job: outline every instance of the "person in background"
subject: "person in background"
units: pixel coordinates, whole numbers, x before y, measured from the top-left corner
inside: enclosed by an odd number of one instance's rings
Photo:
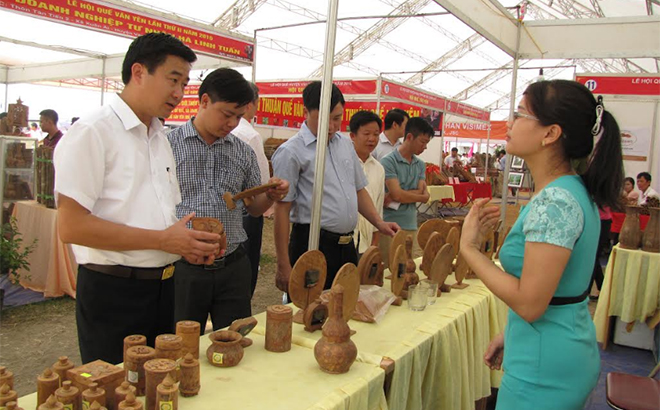
[[[266,184],[270,178],[270,173],[268,160],[265,154],[263,141],[260,134],[255,130],[251,123],[257,112],[259,104],[259,89],[254,83],[248,82],[254,94],[254,100],[247,104],[245,112],[238,125],[231,133],[250,146],[256,155],[258,165],[262,184]],[[253,296],[256,287],[258,276],[261,252],[263,226],[264,222],[263,215],[253,216],[246,212],[243,217],[243,226],[248,238],[246,244],[246,249],[251,266],[252,276],[251,288]]]
[[[274,177],[268,181],[279,185],[254,197],[249,206],[243,201],[237,201],[235,209],[229,209],[222,195],[228,192],[232,195],[261,185],[262,179],[256,155],[250,146],[234,136],[232,132],[243,117],[248,105],[255,100],[251,86],[240,73],[230,68],[219,68],[205,77],[199,89],[199,108],[196,116],[180,127],[168,134],[176,163],[176,171],[183,199],[176,207],[177,216],[181,217],[192,212],[199,217],[214,217],[222,222],[226,236],[227,249],[210,263],[201,259],[176,262],[175,291],[175,321],[192,320],[201,323],[202,335],[210,312],[213,330],[229,326],[233,320],[251,316],[252,272],[244,244],[248,238],[243,227],[243,211],[255,217],[260,216],[278,200],[282,199],[288,192],[288,182]]]
[[[140,334],[147,336],[147,343],[152,346],[157,335],[174,332],[174,263],[182,256],[189,259],[212,258],[219,252],[219,235],[186,229],[186,224],[195,214],[190,214],[177,221],[174,208],[181,200],[173,154],[158,117],[167,117],[182,99],[192,63],[197,60],[194,52],[175,37],[162,33],[151,33],[134,39],[125,56],[122,67],[123,90],[106,105],[87,115],[73,126],[55,150],[54,157],[58,231],[63,243],[71,243],[78,267],[76,295],[76,320],[82,364],[99,359],[115,364],[123,361],[123,340],[127,335]]]
[[[405,138],[402,145],[380,161],[385,171],[386,196],[391,197],[392,203],[385,208],[383,217],[386,222],[395,222],[413,238],[413,249],[416,249],[417,215],[416,203],[426,203],[430,196],[426,183],[425,173],[426,169],[425,162],[418,157],[425,150],[434,133],[432,126],[422,117],[413,117],[407,122]],[[386,267],[388,266],[391,237],[380,237],[379,247]],[[398,204],[393,207],[394,202]]]
[[[398,108],[394,108],[387,113],[384,120],[385,129],[380,135],[378,144],[371,155],[379,162],[386,156],[401,145],[404,135],[406,124],[410,117],[406,111]]]
[[[382,218],[384,197],[385,175],[383,167],[371,154],[377,145],[382,123],[381,119],[374,113],[370,111],[359,111],[351,117],[349,126],[350,130],[350,136],[368,182],[366,189],[369,194],[380,217]],[[358,256],[362,255],[369,246],[378,246],[379,240],[379,234],[377,229],[363,216],[359,214],[357,227],[354,233],[357,243]]]
[[[660,195],[650,186],[652,181],[650,173],[646,172],[642,172],[637,175],[637,185],[641,192],[641,194],[638,199],[638,205],[645,205],[648,198],[653,197],[660,199]]]
[[[455,147],[451,149],[451,155],[446,157],[445,156],[444,165],[448,168],[453,168],[454,165],[457,161],[460,165],[461,164],[461,160],[458,154],[458,148]]]
[[[588,297],[600,230],[598,207],[618,209],[623,179],[623,161],[620,130],[615,119],[584,85],[574,81],[552,80],[533,83],[527,87],[516,111],[508,123],[507,152],[525,160],[533,177],[536,193],[528,205],[522,210],[500,249],[501,269],[480,251],[485,236],[499,222],[499,206],[487,206],[488,199],[476,200],[464,222],[460,243],[460,252],[477,276],[492,293],[509,306],[506,330],[492,340],[484,356],[485,363],[492,369],[505,368],[495,409],[582,410],[592,390],[597,384],[600,371],[600,356],[593,322],[588,307]],[[588,167],[578,176],[571,165],[571,160],[590,157]],[[594,148],[594,138],[598,134],[598,143]]]
[[[51,109],[47,109],[40,112],[40,127],[43,132],[47,134],[43,141],[43,145],[48,147],[55,148],[59,142],[63,135],[63,133],[59,130],[57,125],[58,121],[58,116],[57,112]]]
[[[635,189],[635,180],[630,177],[626,177],[624,181],[623,190],[626,198],[628,202],[634,204],[638,204],[639,198],[639,193]]]
[[[497,167],[500,172],[504,172],[505,171],[506,161],[506,152],[505,150],[501,150],[497,155]]]
[[[333,83],[330,104],[328,138],[324,179],[319,249],[325,256],[327,263],[326,290],[330,287],[340,267],[349,262],[357,264],[357,253],[354,242],[353,233],[360,213],[384,235],[393,236],[399,228],[397,224],[384,222],[376,209],[366,189],[368,183],[350,138],[339,135],[345,102],[343,95],[337,86]],[[321,98],[321,81],[312,81],[302,92],[305,120],[301,127],[300,132],[279,146],[272,158],[274,173],[290,182],[289,194],[275,205],[274,235],[278,267],[275,285],[282,291],[287,292],[292,267],[301,255],[308,250],[313,188],[314,183],[317,139]],[[293,223],[289,236],[290,222]]]
[[[43,134],[39,128],[38,124],[36,122],[32,122],[30,125],[30,130],[29,132],[31,137],[36,138],[40,142],[43,138]]]

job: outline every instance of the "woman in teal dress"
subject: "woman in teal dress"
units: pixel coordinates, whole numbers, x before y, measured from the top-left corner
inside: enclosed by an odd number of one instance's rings
[[[483,359],[492,368],[503,366],[504,373],[497,401],[497,410],[534,409],[572,410],[582,409],[592,389],[596,386],[600,370],[600,360],[593,323],[587,307],[589,289],[600,228],[597,206],[617,208],[623,169],[619,128],[612,116],[585,86],[573,81],[555,80],[534,83],[528,87],[508,127],[506,152],[525,160],[535,182],[535,193],[532,200],[520,213],[500,251],[501,270],[479,251],[485,233],[494,226],[500,216],[498,207],[485,207],[487,200],[476,201],[464,223],[460,250],[474,272],[492,292],[510,307],[505,333],[493,339]],[[584,164],[576,172],[571,163]]]

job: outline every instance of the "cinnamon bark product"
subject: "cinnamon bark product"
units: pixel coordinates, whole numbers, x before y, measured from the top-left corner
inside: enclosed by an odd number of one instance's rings
[[[46,400],[46,401],[38,406],[37,410],[62,410],[64,409],[64,405],[62,403],[58,402],[54,395],[50,395]]]
[[[143,410],[144,408],[143,403],[137,400],[136,399],[134,394],[133,393],[129,393],[123,401],[119,403],[118,410]]]
[[[282,305],[267,306],[267,317],[265,341],[265,349],[272,352],[285,352],[291,350],[292,326],[293,315],[291,307]]]
[[[60,377],[49,368],[46,368],[42,374],[38,376],[37,381],[37,406],[46,403],[47,399],[52,395],[54,396],[55,392],[60,386]]]
[[[119,403],[125,400],[128,394],[131,393],[135,396],[136,394],[136,388],[126,381],[123,381],[120,386],[115,389],[115,403]]]
[[[9,387],[9,385],[5,384],[0,387],[0,408],[5,407],[6,407],[6,403],[14,401],[17,401],[18,397],[16,392]]]
[[[156,353],[155,349],[148,346],[132,346],[127,350],[126,357],[126,361],[123,366],[126,370],[126,379],[136,390],[136,396],[143,396],[145,389],[145,377],[144,364],[149,361],[156,358]]]
[[[156,337],[155,341],[156,357],[159,358],[170,359],[176,361],[181,358],[182,341],[182,337],[174,334],[164,334]]]
[[[80,390],[76,387],[72,385],[72,382],[67,380],[62,383],[62,387],[56,390],[55,395],[58,401],[63,404],[65,409],[72,410],[82,410]]]
[[[161,384],[157,385],[157,409],[178,410],[178,393],[179,391],[178,386],[171,377],[170,375],[167,375]]]
[[[199,356],[200,330],[201,326],[199,322],[186,320],[187,321],[181,321],[176,324],[176,334],[182,338],[182,343],[181,356],[184,357],[187,353],[191,353],[194,358],[198,360]]]
[[[146,410],[155,410],[156,404],[157,387],[165,378],[169,374],[174,380],[176,377],[176,362],[170,359],[157,358],[149,361],[144,364],[145,375],[146,383],[145,387],[146,403]]]
[[[0,366],[0,386],[1,386],[5,384],[9,385],[10,389],[14,389],[14,377],[13,372],[9,371],[5,366]]]
[[[89,389],[82,391],[82,398],[83,410],[88,410],[95,401],[101,406],[105,407],[106,403],[106,391],[103,389],[98,387],[97,383],[92,383]]]
[[[200,387],[200,365],[199,360],[195,359],[191,353],[188,353],[180,363],[180,383],[179,387],[181,395],[184,397],[190,397],[198,394]]]
[[[145,335],[135,335],[131,335],[124,338],[123,351],[123,362],[126,363],[127,359],[126,353],[129,348],[135,346],[146,346],[147,342]]]

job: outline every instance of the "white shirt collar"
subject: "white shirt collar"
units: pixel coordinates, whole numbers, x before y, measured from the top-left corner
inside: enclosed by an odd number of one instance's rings
[[[127,131],[139,126],[142,123],[135,113],[125,101],[117,93],[114,98],[111,99],[110,106],[118,117]],[[150,132],[159,131],[163,131],[163,126],[159,119],[155,117],[153,117],[149,128]]]

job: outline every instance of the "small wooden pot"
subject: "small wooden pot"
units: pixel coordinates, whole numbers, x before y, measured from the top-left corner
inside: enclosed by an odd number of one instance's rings
[[[212,342],[206,353],[207,359],[211,365],[218,367],[232,367],[237,365],[242,359],[244,354],[244,350],[241,344],[242,337],[239,333],[231,331],[220,330],[212,333],[209,336]]]

